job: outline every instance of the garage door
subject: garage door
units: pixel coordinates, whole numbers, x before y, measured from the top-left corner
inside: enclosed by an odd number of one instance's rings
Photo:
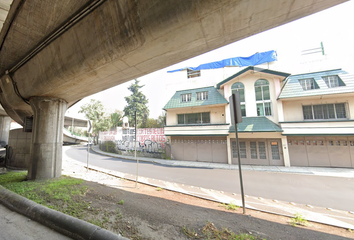
[[[327,167],[350,167],[354,166],[353,164],[354,148],[354,141],[346,137],[335,136],[331,137],[288,137],[289,154],[290,158],[290,164],[293,166],[304,166]]]
[[[281,145],[281,141],[278,139],[239,139],[240,151],[240,156],[242,164],[259,165],[284,165],[282,150]],[[238,162],[237,151],[237,147],[235,139],[231,139],[232,155],[232,164],[237,164]]]
[[[190,161],[212,162],[221,163],[227,163],[227,145],[226,138],[220,137],[172,137],[171,141],[171,145],[172,159]]]

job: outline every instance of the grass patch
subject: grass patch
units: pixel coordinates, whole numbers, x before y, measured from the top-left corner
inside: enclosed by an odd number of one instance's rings
[[[164,189],[160,187],[157,187],[156,190],[158,191],[162,191]]]
[[[188,229],[187,227],[183,227],[182,230],[183,232],[188,238],[193,239],[199,239],[218,240],[258,240],[262,239],[258,237],[250,234],[241,233],[239,234],[233,232],[226,228],[218,229],[213,223],[209,222],[207,222],[200,233],[197,232],[193,229]]]
[[[198,238],[198,236],[197,232],[193,229],[188,229],[187,227],[183,226],[182,229],[183,233],[189,238],[193,239]]]
[[[232,201],[228,204],[224,204],[226,203],[220,204],[220,206],[224,207],[228,210],[232,210],[235,211],[241,207],[237,205]]]
[[[63,176],[59,178],[47,180],[30,181],[26,181],[26,172],[8,172],[8,173],[0,175],[0,185],[1,185],[9,190],[18,194],[37,203],[72,216],[80,218],[85,210],[89,208],[90,204],[81,199],[87,191],[87,187],[81,185],[84,180]]]
[[[295,226],[299,225],[303,226],[307,226],[309,225],[307,220],[299,213],[296,213],[293,218],[290,219],[290,225]]]
[[[117,204],[119,205],[123,205],[124,204],[124,200],[120,200]]]

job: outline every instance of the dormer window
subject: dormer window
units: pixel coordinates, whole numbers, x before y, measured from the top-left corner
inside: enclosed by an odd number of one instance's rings
[[[181,94],[181,102],[190,102],[191,100],[191,93],[187,93],[189,94]]]
[[[345,85],[341,79],[336,75],[331,75],[333,76],[327,76],[321,78],[325,81],[325,82],[328,87],[328,88],[332,88],[341,86],[345,86]]]
[[[196,71],[189,69],[187,69],[187,78],[192,78],[201,76],[201,74],[200,70],[196,70]]]
[[[319,88],[317,84],[314,79],[315,78],[308,78],[306,79],[300,79],[299,82],[301,85],[303,89],[303,90],[307,91],[306,90],[318,89]]]
[[[206,91],[204,92],[197,92],[197,100],[199,101],[204,100],[208,100],[208,92]]]

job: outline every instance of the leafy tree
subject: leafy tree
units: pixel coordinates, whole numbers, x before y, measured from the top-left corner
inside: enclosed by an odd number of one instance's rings
[[[110,127],[110,119],[106,112],[105,111],[103,104],[99,101],[94,99],[91,99],[90,103],[87,103],[82,106],[79,112],[80,113],[84,113],[86,118],[92,121],[92,132],[94,133],[95,137],[95,143],[98,143],[99,131],[107,131]]]
[[[160,128],[163,128],[166,124],[166,112],[162,112],[160,116],[158,117],[157,122]]]
[[[115,112],[113,113],[111,113],[110,117],[111,125],[110,123],[111,127],[111,128],[115,128],[121,126],[122,126],[123,122],[122,117],[123,119],[123,112],[119,110],[115,110]]]
[[[148,118],[139,125],[140,128],[163,128],[165,125],[166,118],[166,114],[164,113],[163,113],[156,119],[152,118]]]
[[[140,90],[145,85],[139,85],[139,80],[135,79],[135,82],[131,84],[128,88],[132,93],[129,97],[125,97],[127,104],[124,109],[124,115],[128,117],[130,126],[135,126],[135,110],[137,113],[137,122],[141,122],[144,126],[147,119],[149,115],[149,110],[147,107],[148,100],[146,97]]]
[[[147,118],[146,121],[139,125],[141,126],[138,127],[143,128],[158,128],[158,124],[156,119],[152,118]]]

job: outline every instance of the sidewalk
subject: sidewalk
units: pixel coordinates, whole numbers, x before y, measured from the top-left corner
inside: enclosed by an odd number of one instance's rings
[[[344,168],[336,168],[314,167],[299,167],[291,166],[293,167],[275,166],[262,166],[246,165],[242,165],[241,168],[245,171],[258,171],[275,172],[279,172],[299,174],[305,174],[321,176],[341,177],[350,178],[354,178],[354,169]],[[138,157],[138,161],[149,162],[167,166],[182,167],[206,168],[213,169],[224,169],[237,170],[239,165],[233,165],[218,163],[200,162],[186,161],[170,160],[151,158],[142,157]],[[102,155],[136,161],[134,156],[130,156],[120,155],[112,153],[108,153],[100,150],[98,146],[92,146],[91,148],[93,151]]]
[[[354,212],[350,212],[346,211],[289,202],[281,201],[246,195],[245,198],[246,208],[284,216],[293,217],[295,213],[300,213],[306,220],[348,229],[354,229]],[[170,182],[149,178],[139,177],[138,182],[170,190],[213,201],[228,204],[232,202],[237,205],[242,206],[241,195],[233,193],[220,191]],[[326,176],[337,177],[354,178],[354,169],[336,168],[294,167],[262,166],[256,166],[242,165],[242,171],[255,171],[280,172],[294,174],[307,174],[319,176]],[[138,157],[139,161],[155,163],[167,166],[204,168],[219,169],[238,169],[238,166],[232,165],[213,163],[180,161],[149,158],[142,158]],[[90,169],[110,175],[135,181],[136,179],[135,175],[119,172],[90,165]],[[102,155],[135,161],[135,157],[125,156],[104,152],[98,149],[98,146],[92,146],[92,150],[97,153]]]

